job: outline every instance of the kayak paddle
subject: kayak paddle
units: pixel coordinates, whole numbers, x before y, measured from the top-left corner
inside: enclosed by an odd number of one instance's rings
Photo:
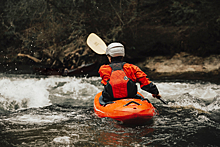
[[[165,101],[160,97],[155,97],[158,99],[163,103],[167,105],[167,102]]]
[[[98,36],[94,33],[92,33],[88,36],[87,41],[87,43],[90,48],[95,52],[98,54],[104,54],[106,53],[106,49],[107,47],[104,41]]]
[[[101,55],[106,53],[106,51],[107,47],[105,43],[99,36],[94,33],[92,33],[88,36],[87,41],[87,43],[90,48],[95,52],[98,54],[102,54]],[[158,99],[165,104],[168,104],[162,99],[160,98],[162,97],[157,97],[157,99]]]

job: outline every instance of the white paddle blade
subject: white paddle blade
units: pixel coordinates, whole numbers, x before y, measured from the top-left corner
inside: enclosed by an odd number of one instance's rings
[[[88,36],[87,41],[87,43],[90,48],[95,52],[98,54],[104,54],[106,53],[106,49],[107,47],[105,43],[100,37],[93,33],[92,33]]]

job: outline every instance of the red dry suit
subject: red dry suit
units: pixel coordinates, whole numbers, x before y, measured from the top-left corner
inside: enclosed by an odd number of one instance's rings
[[[127,63],[123,62],[114,62],[109,65],[102,65],[99,70],[99,74],[102,79],[101,83],[104,85],[104,89],[102,94],[103,96],[103,100],[106,101],[110,101],[128,97],[134,97],[137,93],[137,88],[135,83],[140,83],[140,87],[144,90],[145,90],[153,94],[159,94],[159,92],[156,86],[148,79],[146,74],[138,67],[132,64]],[[117,66],[117,65],[121,65],[121,67]],[[126,77],[125,78],[125,79],[122,78]],[[121,84],[119,83],[122,82]]]

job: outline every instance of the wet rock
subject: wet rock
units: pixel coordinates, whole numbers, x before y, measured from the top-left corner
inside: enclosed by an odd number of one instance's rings
[[[216,81],[214,82],[220,81],[220,78],[217,77],[220,75],[220,55],[212,55],[208,57],[202,58],[203,57],[194,56],[188,53],[182,52],[176,54],[170,58],[170,57],[163,56],[149,57],[145,62],[137,64],[145,71],[152,76],[149,76],[156,79],[166,78],[165,77],[169,79],[181,78],[186,79],[207,80]]]

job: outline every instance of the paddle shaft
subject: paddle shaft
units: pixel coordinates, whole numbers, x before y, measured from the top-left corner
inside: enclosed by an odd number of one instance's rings
[[[160,100],[162,102],[167,105],[167,101],[166,103],[160,96],[156,96],[156,98]]]

